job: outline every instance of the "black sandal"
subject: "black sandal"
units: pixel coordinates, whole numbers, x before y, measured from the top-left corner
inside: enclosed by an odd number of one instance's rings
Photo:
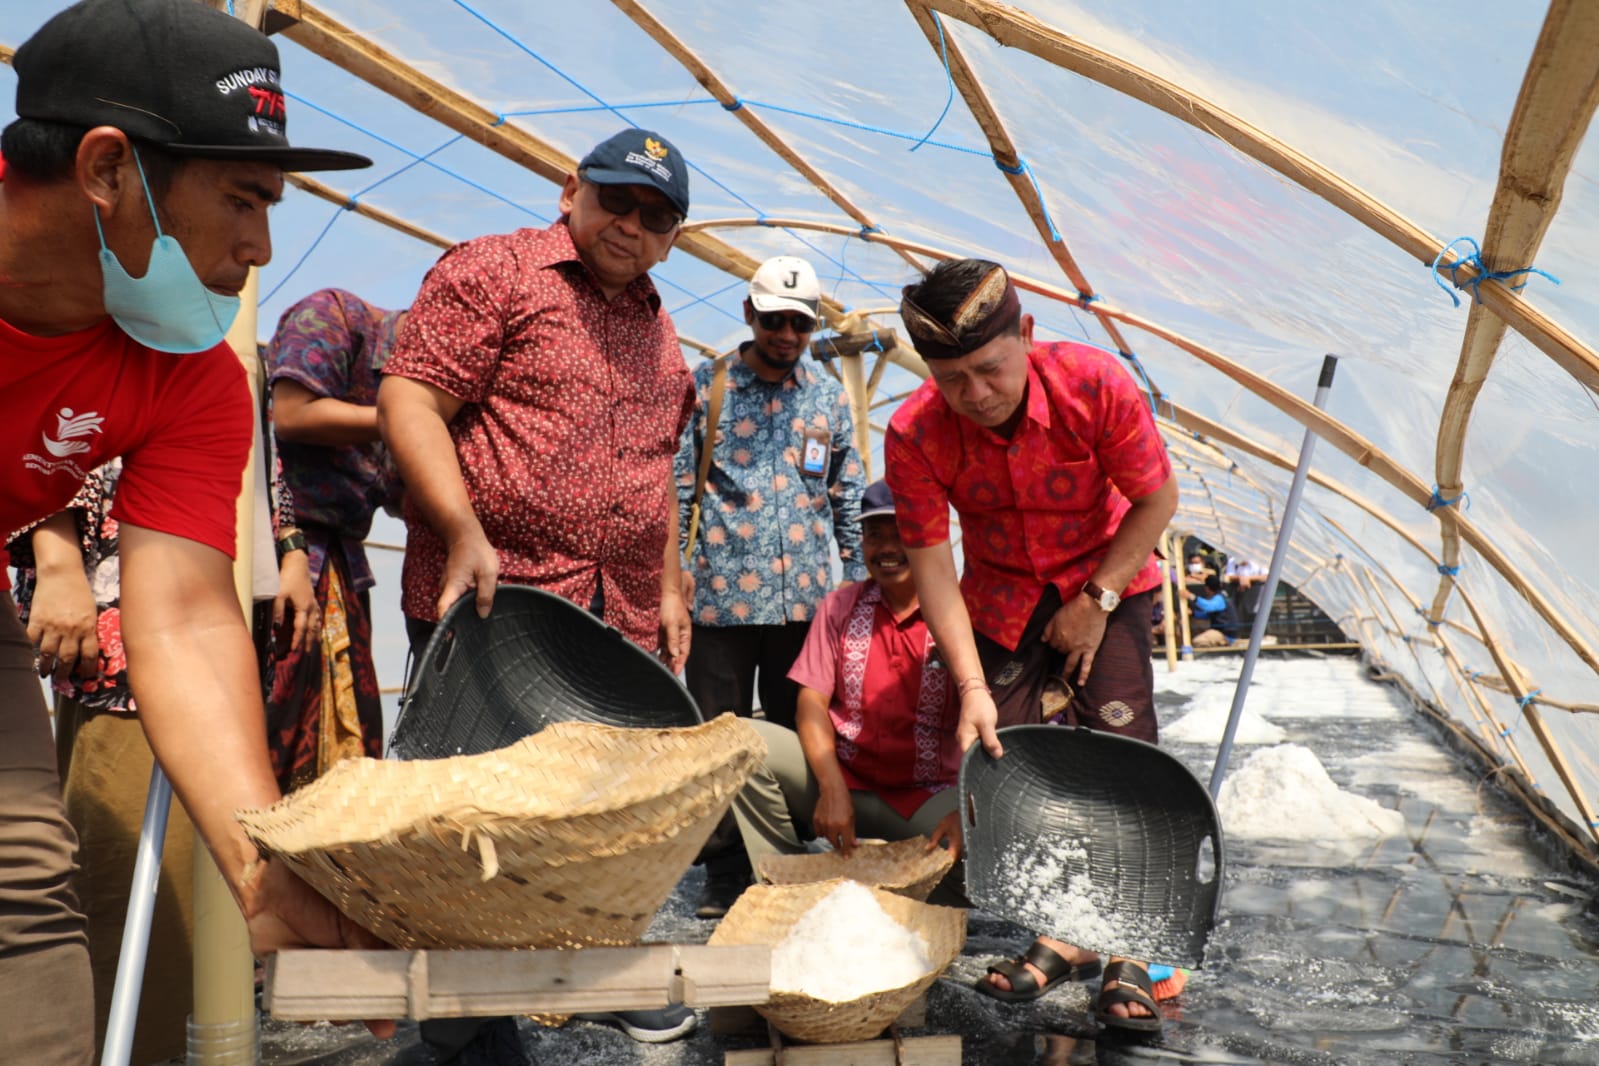
[[[1017,1002],[1037,999],[1057,985],[1065,982],[1090,980],[1102,972],[1102,962],[1097,956],[1088,961],[1074,964],[1041,942],[1035,941],[1020,959],[998,962],[988,968],[988,974],[998,974],[1010,981],[1011,989],[1000,989],[986,976],[979,979],[975,986],[976,991],[1005,1002]],[[1029,962],[1045,975],[1045,981],[1041,986],[1026,966]]]
[[[1120,959],[1105,966],[1101,992],[1096,1007],[1096,1017],[1104,1027],[1143,1033],[1159,1033],[1163,1026],[1163,1018],[1153,995],[1153,988],[1147,968],[1138,963]],[[1115,1004],[1140,1004],[1150,1012],[1149,1016],[1121,1016],[1110,1013],[1108,1009]]]

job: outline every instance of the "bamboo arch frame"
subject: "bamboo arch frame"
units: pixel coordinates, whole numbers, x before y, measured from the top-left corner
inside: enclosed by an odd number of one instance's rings
[[[1136,315],[1115,308],[1098,299],[1085,309],[1096,315],[1110,317],[1163,340],[1216,369],[1303,426],[1314,429],[1319,436],[1425,509],[1433,494],[1426,484],[1362,436],[1336,419],[1268,379],[1183,336]],[[1517,567],[1466,518],[1452,512],[1446,517],[1455,523],[1466,541],[1578,655],[1589,668],[1599,675],[1599,655],[1531,584],[1527,582]],[[897,244],[935,259],[954,258],[956,253],[878,233],[863,233],[834,224],[795,219],[758,219],[730,218],[700,221],[684,227],[695,230],[765,226],[812,230],[850,236],[872,243]],[[1059,302],[1081,306],[1074,294],[1024,275],[1011,274],[1017,287]]]
[[[1107,85],[1215,136],[1316,193],[1423,262],[1431,262],[1441,243],[1343,179],[1218,107],[1129,64],[1087,47],[1027,16],[987,0],[905,0],[925,32],[933,10],[962,20],[1001,42]],[[552,181],[560,181],[574,164],[570,158],[477,104],[398,61],[301,0],[275,0],[279,14],[289,20],[289,37],[426,115]],[[1313,427],[1346,453],[1419,504],[1431,498],[1419,480],[1341,424],[1316,414],[1308,404],[1222,357],[1134,315],[1104,307],[1097,299],[1087,307],[1117,340],[1116,323],[1128,324],[1161,338],[1219,370],[1300,423]],[[1586,387],[1599,388],[1599,357],[1494,279],[1479,286],[1484,306],[1516,329]],[[1525,583],[1517,569],[1456,512],[1438,514],[1446,538],[1463,536],[1594,671],[1599,672],[1599,660],[1556,610]],[[701,232],[714,225],[688,227],[679,246],[708,263],[735,276],[748,277],[757,264],[753,258]],[[819,229],[883,243],[911,263],[913,254],[949,255],[875,233],[818,224],[766,219],[734,223]],[[1045,240],[1057,262],[1079,288],[1075,294],[1038,282],[1024,288],[1081,308],[1091,291],[1064,248]],[[399,219],[353,205],[359,213],[432,244],[443,240]],[[1486,639],[1512,695],[1529,690],[1517,667]],[[854,400],[864,412],[870,395],[858,361],[844,364]],[[981,88],[963,57],[951,58],[952,78],[958,63],[971,79],[963,91],[976,116]],[[874,379],[889,361],[911,368],[919,361],[903,346],[894,346],[874,367]],[[1010,178],[1037,226],[1043,222],[1035,191]],[[986,108],[1001,144],[992,141],[1001,160],[1018,158],[996,149],[1010,140],[990,106]],[[1542,37],[1534,60],[1556,68],[1566,61],[1546,54]],[[829,303],[827,317],[836,324],[843,322],[842,307]],[[1545,30],[1559,10],[1565,18],[1573,4],[1558,0]],[[629,0],[613,0],[622,10],[641,9]],[[1451,398],[1463,399],[1466,390],[1451,387]],[[710,347],[686,340],[687,345],[708,352]],[[9,50],[0,46],[0,60],[9,60]],[[1475,622],[1483,622],[1466,599]]]

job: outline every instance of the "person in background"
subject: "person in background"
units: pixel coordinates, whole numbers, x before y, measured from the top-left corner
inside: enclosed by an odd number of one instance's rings
[[[1250,622],[1261,608],[1261,598],[1268,575],[1268,571],[1243,556],[1235,556],[1228,559],[1224,573],[1225,583],[1232,587],[1234,594],[1233,600],[1240,620]]]
[[[1177,484],[1163,443],[1139,389],[1112,355],[1075,343],[1033,344],[1033,319],[1023,312],[1014,284],[1001,266],[980,259],[943,261],[902,293],[901,318],[931,377],[893,414],[885,439],[886,472],[925,617],[961,694],[960,746],[979,740],[993,757],[1004,754],[996,728],[1049,720],[1154,742],[1158,737],[1151,662],[1151,598],[1162,581],[1153,551],[1177,506]],[[1036,998],[1061,981],[1089,979],[1102,971],[1097,955],[1045,935],[1019,959],[997,963],[977,985],[978,992],[1008,1001]],[[1134,959],[1109,960],[1096,1013],[1107,1027],[1154,1031],[1161,1025],[1147,969]],[[965,572],[958,582],[949,534],[951,506],[960,515]]]
[[[760,720],[751,723],[768,746],[768,757],[734,800],[734,809],[747,851],[756,860],[765,855],[802,853],[808,839],[820,838],[848,856],[860,837],[900,840],[922,835],[959,847],[957,782],[962,753],[956,742],[959,702],[921,612],[908,559],[898,533],[893,496],[883,481],[867,486],[861,503],[862,553],[869,580],[831,592],[823,601],[790,676],[800,688],[795,729]]]
[[[118,522],[121,630],[139,722],[241,910],[257,958],[287,946],[370,947],[378,944],[280,863],[262,856],[233,817],[236,809],[269,805],[281,796],[269,763],[255,658],[233,581],[236,503],[254,432],[251,396],[241,364],[223,340],[250,271],[271,259],[268,207],[281,196],[284,172],[369,166],[362,155],[290,146],[277,50],[267,37],[226,14],[190,0],[85,0],[51,17],[13,55],[17,119],[0,134],[0,391],[0,530],[8,534],[63,510],[92,470],[119,456],[123,463],[112,513]],[[5,589],[0,592],[0,1061],[42,1066],[87,1063],[94,1054],[94,998],[84,922],[72,885],[76,839],[63,808],[48,715],[35,669],[39,656]]]
[[[1197,631],[1214,630],[1229,642],[1237,636],[1239,619],[1229,598],[1222,590],[1220,582],[1214,573],[1205,578],[1203,591],[1193,597],[1192,613],[1195,621],[1203,626],[1196,625]]]
[[[561,217],[548,228],[481,237],[452,248],[429,270],[385,368],[378,394],[378,426],[403,481],[407,544],[402,579],[402,607],[413,652],[419,656],[443,612],[469,592],[479,615],[488,617],[499,580],[537,586],[588,608],[677,671],[689,652],[690,623],[682,589],[672,461],[693,405],[693,385],[670,317],[647,271],[667,259],[689,207],[688,170],[681,153],[657,133],[628,128],[588,151],[560,191]],[[663,1011],[618,1012],[612,1019],[637,1039],[673,1040],[694,1028],[695,1014],[677,1004]]]
[[[809,262],[783,255],[764,262],[751,278],[742,313],[753,334],[732,354],[698,366],[694,375],[698,403],[675,459],[680,537],[690,548],[685,565],[694,582],[692,651],[685,668],[686,684],[706,719],[725,712],[751,716],[757,692],[765,720],[793,729],[799,688],[788,676],[820,604],[833,586],[835,548],[846,582],[863,579],[857,516],[864,482],[848,400],[840,385],[803,362],[820,313],[821,288]],[[751,880],[751,865],[729,814],[700,855],[708,875],[695,912],[702,918],[721,918]]]
[[[137,721],[137,704],[130,685],[120,623],[119,524],[111,514],[122,461],[114,459],[93,471],[64,511],[14,535],[6,546],[16,572],[14,591],[18,611],[54,693],[56,758],[67,816],[80,841],[78,896],[86,917],[90,960],[94,975],[96,1046],[104,1040],[154,756]],[[131,1054],[137,1062],[163,1060],[183,1054],[187,1019],[192,1005],[192,826],[181,805],[174,805],[169,817],[151,939],[165,947],[148,958]],[[273,539],[280,549],[276,580],[254,590],[268,634],[258,645],[290,651],[317,640],[319,624],[303,549],[284,548],[284,538],[292,538],[293,502],[278,470],[269,485]]]
[[[376,403],[381,370],[393,349],[405,312],[378,309],[345,290],[325,289],[310,294],[284,312],[266,352],[274,428],[285,476],[296,504],[295,523],[302,534],[318,607],[324,622],[319,640],[275,662],[267,697],[268,729],[273,738],[274,770],[285,792],[314,779],[340,758],[352,755],[382,756],[383,730],[381,698],[372,649],[370,590],[376,583],[363,545],[378,507],[393,507],[399,500],[398,479],[378,431]]]

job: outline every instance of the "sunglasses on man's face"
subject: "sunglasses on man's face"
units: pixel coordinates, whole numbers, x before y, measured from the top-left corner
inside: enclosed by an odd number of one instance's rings
[[[683,217],[671,204],[638,200],[625,186],[592,183],[600,207],[608,213],[620,217],[626,216],[638,209],[640,224],[649,232],[663,235],[672,232],[682,221]]]
[[[770,332],[780,332],[786,324],[797,334],[807,334],[813,331],[816,325],[816,319],[798,313],[764,312],[756,315],[756,319],[763,330]]]

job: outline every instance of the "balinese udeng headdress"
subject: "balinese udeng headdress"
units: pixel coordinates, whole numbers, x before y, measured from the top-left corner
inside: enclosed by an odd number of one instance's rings
[[[969,354],[1001,335],[1014,324],[1021,311],[1019,298],[1014,285],[1002,267],[995,264],[955,310],[948,324],[939,321],[912,301],[911,292],[920,286],[906,286],[902,291],[900,315],[916,350],[924,359],[953,359]]]

